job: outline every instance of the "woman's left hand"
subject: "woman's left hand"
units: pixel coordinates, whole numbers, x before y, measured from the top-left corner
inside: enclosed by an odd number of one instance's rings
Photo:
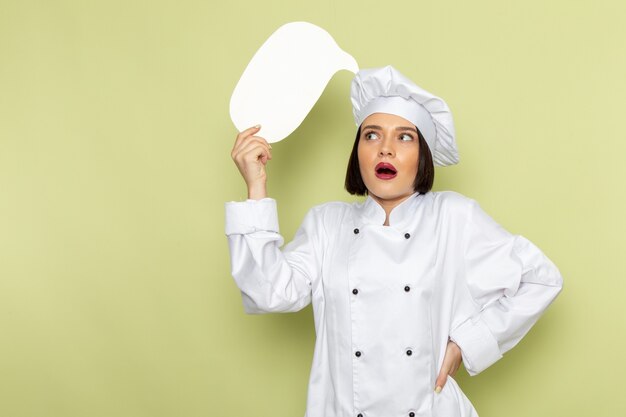
[[[435,390],[438,394],[446,383],[448,375],[454,376],[459,368],[462,361],[462,357],[461,350],[458,345],[450,340],[448,340],[446,351],[438,378],[437,377]]]

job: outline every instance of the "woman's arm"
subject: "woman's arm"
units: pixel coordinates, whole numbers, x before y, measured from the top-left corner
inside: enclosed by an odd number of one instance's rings
[[[464,365],[470,375],[478,374],[498,360],[521,340],[561,291],[563,283],[562,277],[556,266],[532,243],[522,236],[510,234],[485,213],[476,202],[472,200],[466,225],[465,242],[465,275],[467,288],[477,306],[476,314],[463,322],[451,331],[450,339],[461,348]]]
[[[284,240],[279,231],[276,201],[266,196],[266,173],[265,166],[271,158],[271,145],[261,137],[252,135],[259,132],[260,125],[245,130],[238,134],[231,155],[248,187],[248,200],[244,202],[230,202],[225,205],[226,222],[225,229],[229,244],[231,264],[231,272],[241,292],[245,312],[251,314],[274,312],[291,312],[300,310],[310,303],[313,284],[320,276],[321,262],[321,227],[316,216],[317,209],[310,209],[292,241],[281,251]]]
[[[294,237],[283,249],[279,249],[283,244],[283,237],[279,234],[276,201],[270,198],[226,203],[226,231],[230,250],[231,272],[241,292],[245,313],[256,314],[274,312],[292,312],[299,311],[310,303],[313,284],[319,279],[321,272],[322,227],[318,218],[317,207],[312,208],[306,215],[304,220]]]

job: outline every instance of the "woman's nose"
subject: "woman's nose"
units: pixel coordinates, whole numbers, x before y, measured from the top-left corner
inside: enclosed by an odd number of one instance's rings
[[[389,155],[393,155],[394,153],[393,147],[391,146],[387,140],[383,140],[380,147],[379,151],[379,155],[382,156]]]

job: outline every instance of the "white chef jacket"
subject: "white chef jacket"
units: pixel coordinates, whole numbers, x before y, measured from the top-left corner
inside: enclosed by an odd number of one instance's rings
[[[451,375],[439,395],[434,389],[449,338],[460,347],[465,368],[471,376],[489,367],[519,342],[562,289],[562,278],[557,268],[537,247],[524,237],[507,232],[485,213],[474,200],[452,191],[415,193],[391,210],[388,226],[384,226],[385,210],[370,196],[358,203],[332,202],[316,206],[309,210],[291,242],[281,249],[284,241],[279,232],[276,201],[271,198],[225,203],[225,229],[230,249],[232,274],[241,292],[244,310],[248,314],[298,311],[313,302],[316,341],[309,383],[305,417],[477,417],[475,409]]]

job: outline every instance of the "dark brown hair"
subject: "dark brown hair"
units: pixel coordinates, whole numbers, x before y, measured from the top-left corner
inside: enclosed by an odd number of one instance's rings
[[[419,144],[418,171],[413,185],[415,191],[424,194],[431,190],[433,185],[435,171],[431,152],[421,132],[416,128],[418,132]],[[345,184],[345,188],[350,194],[363,196],[368,192],[360,173],[360,168],[358,158],[358,146],[360,139],[361,131],[361,127],[359,126],[349,160],[346,175]]]

